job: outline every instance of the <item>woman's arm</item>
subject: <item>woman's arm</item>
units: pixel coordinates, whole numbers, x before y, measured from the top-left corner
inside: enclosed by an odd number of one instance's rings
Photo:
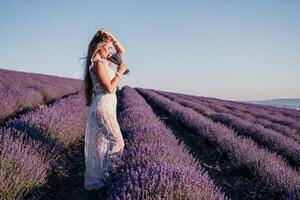
[[[106,72],[104,64],[100,60],[96,60],[92,69],[91,69],[92,71],[96,76],[107,92],[111,94],[114,93],[118,85],[119,80],[120,82],[120,77],[116,76],[111,80],[109,78]]]
[[[112,41],[113,39],[113,44],[116,50],[117,54],[121,56],[121,57],[125,55],[126,52],[124,47],[122,45],[116,38],[114,35],[107,30],[103,28],[103,29],[100,30],[101,34],[105,34],[110,37],[111,37]]]
[[[121,56],[122,58],[124,56],[126,52],[124,47],[122,45],[117,39],[113,38],[113,42],[114,40],[113,44],[116,50],[117,54]]]

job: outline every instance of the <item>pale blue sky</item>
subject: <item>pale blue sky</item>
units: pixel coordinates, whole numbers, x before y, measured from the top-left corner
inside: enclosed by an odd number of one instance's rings
[[[119,86],[128,85],[135,87],[142,87],[233,100],[256,100],[281,97],[300,97],[300,1],[258,1],[234,1],[230,0],[210,1],[129,1],[23,1],[3,0],[0,4],[0,68],[78,78],[83,78],[83,62],[78,58],[86,56],[88,43],[97,30],[104,27],[113,33],[128,51],[124,60],[131,71],[129,76],[123,78]]]

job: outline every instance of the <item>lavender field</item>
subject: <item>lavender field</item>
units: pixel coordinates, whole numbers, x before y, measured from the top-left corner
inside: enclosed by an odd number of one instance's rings
[[[78,92],[81,88],[81,80],[74,79],[47,75],[15,71],[11,70],[4,69],[0,69],[0,97],[1,101],[0,108],[0,121],[8,117],[17,112],[20,112],[24,110],[33,108],[39,105],[49,102],[66,95]]]
[[[117,91],[118,105],[117,109],[118,119],[125,143],[125,148],[122,160],[116,168],[111,169],[111,183],[107,189],[108,199],[164,199],[169,200],[192,199],[300,199],[300,111],[252,104],[143,88],[135,88],[124,85],[121,90]],[[85,163],[84,162],[84,134],[88,107],[84,103],[84,93],[80,89],[82,84],[80,80],[16,72],[2,71],[0,78],[1,109],[0,150],[0,199],[96,199],[97,192],[88,192],[83,189]],[[17,82],[19,76],[23,76],[22,82]]]

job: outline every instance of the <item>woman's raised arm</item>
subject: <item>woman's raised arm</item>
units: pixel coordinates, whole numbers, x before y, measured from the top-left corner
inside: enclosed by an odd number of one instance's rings
[[[126,52],[124,48],[121,43],[117,40],[114,40],[113,44],[116,50],[117,54],[121,56],[122,58],[124,56]]]
[[[121,56],[122,58],[125,55],[126,51],[124,47],[122,45],[116,38],[114,35],[105,29],[101,29],[100,32],[101,34],[105,34],[110,37],[112,38],[114,47],[115,47],[117,54]]]

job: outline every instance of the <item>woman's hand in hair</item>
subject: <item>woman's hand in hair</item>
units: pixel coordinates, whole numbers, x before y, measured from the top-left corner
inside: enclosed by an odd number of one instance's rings
[[[116,38],[112,33],[111,33],[107,30],[103,28],[101,30],[100,28],[100,33],[112,38],[112,40],[114,40],[115,42]]]

